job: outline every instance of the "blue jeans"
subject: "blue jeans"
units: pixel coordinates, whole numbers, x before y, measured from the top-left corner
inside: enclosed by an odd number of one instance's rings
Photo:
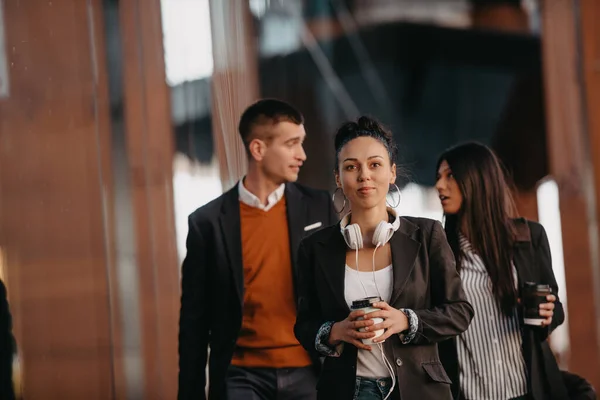
[[[387,396],[390,391],[392,383],[392,378],[366,378],[357,376],[355,389],[354,400],[383,400]]]

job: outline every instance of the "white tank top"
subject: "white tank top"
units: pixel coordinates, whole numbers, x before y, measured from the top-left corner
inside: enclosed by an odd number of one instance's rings
[[[354,300],[372,296],[380,296],[386,302],[390,301],[393,284],[393,270],[391,265],[379,270],[375,271],[375,278],[377,282],[376,287],[372,271],[358,271],[346,265],[345,278],[345,299],[349,308]],[[378,378],[389,377],[389,372],[383,363],[381,351],[377,345],[372,345],[372,351],[359,349],[357,359],[357,376],[372,378]],[[376,292],[378,287],[380,293]],[[365,296],[365,289],[367,293]]]

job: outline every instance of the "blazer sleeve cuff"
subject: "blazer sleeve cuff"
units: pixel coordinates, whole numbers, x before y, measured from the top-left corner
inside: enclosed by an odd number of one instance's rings
[[[319,329],[316,336],[315,341],[315,349],[321,354],[330,357],[339,357],[342,353],[344,344],[343,342],[335,346],[331,346],[327,344],[331,331],[334,321],[328,321],[323,324]]]
[[[410,309],[399,309],[407,316],[409,323],[409,329],[400,333],[399,334],[400,339],[403,344],[407,344],[411,342],[415,337],[418,330],[419,324],[418,317],[414,311]]]

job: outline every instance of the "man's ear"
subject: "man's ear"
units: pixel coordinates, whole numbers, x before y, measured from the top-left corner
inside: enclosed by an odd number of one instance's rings
[[[256,161],[262,161],[263,158],[266,151],[266,145],[262,140],[255,138],[250,142],[248,146],[251,157]]]

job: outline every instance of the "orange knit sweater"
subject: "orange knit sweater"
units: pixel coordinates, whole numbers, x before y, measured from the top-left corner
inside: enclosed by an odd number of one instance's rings
[[[311,364],[311,359],[295,338],[293,330],[296,317],[296,310],[292,276],[291,258],[285,197],[267,212],[240,202],[242,253],[244,272],[244,293],[242,327],[232,361],[233,365],[249,367],[270,367],[274,368],[303,367]]]

